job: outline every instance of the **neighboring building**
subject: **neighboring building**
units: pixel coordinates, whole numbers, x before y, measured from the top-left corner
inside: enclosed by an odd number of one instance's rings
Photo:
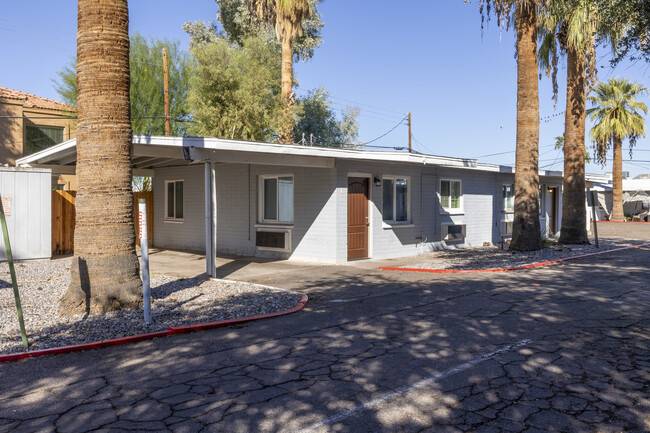
[[[436,249],[482,245],[486,242],[501,243],[512,231],[514,168],[480,163],[476,160],[416,154],[273,144],[208,138],[133,136],[133,175],[153,177],[154,195],[154,233],[156,247],[192,251],[206,251],[208,273],[213,274],[215,252],[242,255],[338,263],[357,258],[385,259],[413,255]],[[544,237],[561,229],[561,172],[540,171],[540,221]],[[55,173],[67,174],[75,171],[76,141],[71,140],[18,160],[20,165],[52,168]]]
[[[63,103],[3,87],[0,87],[0,164],[15,165],[16,160],[75,137],[76,123],[72,117],[76,109],[72,106]],[[68,189],[75,189],[76,186],[74,176],[59,176],[53,179],[53,184]]]
[[[646,175],[638,175],[634,179],[624,178],[622,182],[624,213],[634,219],[638,219],[647,220],[650,209],[650,176]],[[594,184],[594,189],[598,191],[599,203],[598,209],[599,219],[608,219],[612,208],[612,191],[613,187],[611,174],[608,173],[598,179],[593,175]]]

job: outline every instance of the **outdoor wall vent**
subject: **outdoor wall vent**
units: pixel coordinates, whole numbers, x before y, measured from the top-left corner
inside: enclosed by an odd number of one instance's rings
[[[261,229],[256,232],[256,246],[263,249],[274,249],[288,251],[290,243],[289,241],[290,237],[290,232],[286,230],[269,230]]]
[[[441,225],[441,237],[442,241],[462,241],[466,236],[466,224],[445,224],[447,223]]]

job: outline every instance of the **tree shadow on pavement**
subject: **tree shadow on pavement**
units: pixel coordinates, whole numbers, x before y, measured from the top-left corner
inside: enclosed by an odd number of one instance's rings
[[[434,276],[334,268],[331,274],[278,276],[277,281],[291,281],[311,295],[306,310],[284,317],[200,333],[182,335],[103,350],[29,360],[0,366],[0,430],[24,431],[43,430],[71,431],[144,429],[178,431],[276,432],[529,431],[595,431],[606,429],[647,432],[650,413],[650,324],[647,314],[650,302],[647,280],[648,247],[529,271],[507,273]]]

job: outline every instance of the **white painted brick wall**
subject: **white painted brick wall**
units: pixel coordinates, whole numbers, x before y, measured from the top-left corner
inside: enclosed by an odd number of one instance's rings
[[[194,166],[182,167],[161,168],[155,169],[153,180],[154,202],[154,246],[158,248],[167,248],[186,251],[205,252],[205,223],[204,200],[204,165],[195,165]],[[183,209],[184,217],[182,222],[170,222],[164,220],[165,213],[164,204],[165,180],[183,180]]]
[[[218,251],[222,253],[331,262],[347,262],[347,182],[350,175],[366,174],[370,176],[370,231],[369,250],[371,258],[377,259],[407,256],[434,249],[481,245],[485,242],[499,242],[499,222],[504,218],[501,193],[502,184],[514,182],[514,175],[450,168],[394,163],[371,163],[360,161],[337,161],[336,168],[330,169],[234,164],[220,164],[216,165],[218,206]],[[204,166],[157,169],[154,177],[155,211],[154,238],[155,246],[174,249],[204,251]],[[261,250],[254,245],[258,221],[259,175],[294,175],[294,223],[291,229],[291,253]],[[387,227],[382,220],[382,186],[374,186],[373,177],[386,175],[410,177],[409,189],[411,200],[410,227]],[[164,180],[184,179],[185,220],[181,224],[164,222]],[[441,211],[438,197],[441,179],[463,179],[463,214],[449,215]],[[441,240],[441,224],[447,222],[466,224],[467,237],[464,242],[449,245]]]

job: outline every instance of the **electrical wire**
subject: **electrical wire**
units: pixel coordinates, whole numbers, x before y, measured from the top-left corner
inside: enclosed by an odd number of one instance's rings
[[[403,124],[402,122],[408,119],[408,116],[405,116],[404,118],[399,121],[396,125],[385,133],[369,141],[360,144],[357,146],[367,146],[367,145],[376,141],[384,137],[394,131],[398,127]]]
[[[6,22],[19,25],[24,26],[35,28],[52,32],[60,33],[68,35],[72,35],[76,36],[76,33],[69,32],[45,27],[39,26],[32,24],[11,20],[4,18],[0,18],[0,21]]]
[[[330,98],[344,101],[358,105],[360,105],[376,109],[401,115],[406,115],[406,113],[380,107],[351,100],[334,96],[330,95]],[[299,90],[306,93],[309,93],[310,91],[296,86],[296,90]]]

